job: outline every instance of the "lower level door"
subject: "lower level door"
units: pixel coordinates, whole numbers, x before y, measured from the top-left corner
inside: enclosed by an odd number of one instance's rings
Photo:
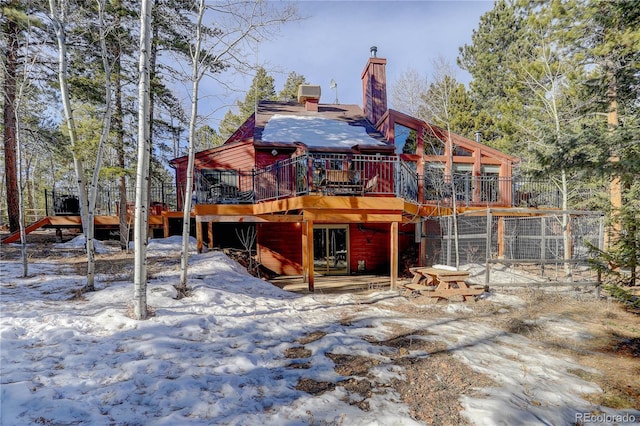
[[[315,226],[313,231],[314,249],[314,271],[320,274],[348,274],[349,270],[349,266],[348,261],[349,257],[348,248],[348,225],[327,225],[325,226]]]

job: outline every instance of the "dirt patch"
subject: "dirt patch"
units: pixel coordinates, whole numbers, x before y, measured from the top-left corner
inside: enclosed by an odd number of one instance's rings
[[[368,400],[372,397],[375,387],[369,380],[363,379],[351,378],[337,383],[347,391],[347,396],[344,401],[350,404],[356,406],[363,411],[369,411],[370,405]]]
[[[369,376],[369,371],[372,367],[380,365],[380,361],[369,357],[356,355],[337,354],[327,353],[326,356],[332,360],[335,364],[334,368],[337,373],[343,376]]]
[[[289,348],[285,350],[285,357],[288,358],[307,358],[311,356],[312,355],[312,351],[307,349],[302,346],[298,346],[300,347],[295,347]]]
[[[386,361],[368,356],[330,353],[325,355],[335,363],[334,370],[340,375],[349,378],[336,383],[320,382],[307,378],[300,379],[295,388],[316,395],[342,387],[346,390],[345,402],[367,412],[370,408],[370,398],[378,391],[386,391],[389,386],[395,390],[409,407],[412,417],[418,421],[436,425],[466,424],[466,420],[460,415],[462,408],[459,402],[460,395],[478,395],[477,389],[495,385],[489,378],[473,371],[467,365],[453,357],[449,352],[445,343],[428,339],[431,334],[427,330],[399,330],[396,335],[385,341],[375,341],[368,339],[371,343],[388,348],[384,354],[391,361]],[[386,365],[403,367],[403,379],[393,379],[390,385],[378,383],[375,379],[373,368]],[[312,353],[303,347],[293,347],[284,352],[286,357],[308,357]],[[325,333],[315,331],[314,338],[321,338]]]
[[[299,339],[298,340],[299,343],[303,345],[310,343],[311,343],[320,339],[326,335],[327,333],[323,331],[315,331],[306,335]]]
[[[334,390],[336,386],[334,383],[330,382],[322,381],[318,381],[308,378],[301,378],[296,385],[296,390],[303,391],[313,395],[319,395],[328,391]]]

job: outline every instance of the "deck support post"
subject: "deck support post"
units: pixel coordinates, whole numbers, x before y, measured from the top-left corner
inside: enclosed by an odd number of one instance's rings
[[[197,251],[197,252],[202,254],[203,250],[203,237],[202,224],[200,221],[200,217],[196,216],[195,224],[196,226]]]
[[[399,254],[398,245],[398,222],[392,222],[390,232],[390,286],[393,291],[396,287],[398,275],[398,252]]]
[[[420,243],[419,266],[427,266],[427,222],[423,218],[420,222],[416,223],[416,226],[420,228]]]
[[[313,248],[313,221],[308,220],[303,222],[302,223],[302,250],[303,282],[308,283],[309,292],[314,292],[314,274],[313,255],[314,257]]]
[[[165,211],[161,212],[162,217],[163,227],[163,232],[164,238],[168,238],[170,235],[169,222],[169,218]]]
[[[207,222],[207,228],[208,242],[208,246],[209,250],[213,250],[213,245],[214,247],[213,240],[213,222]]]

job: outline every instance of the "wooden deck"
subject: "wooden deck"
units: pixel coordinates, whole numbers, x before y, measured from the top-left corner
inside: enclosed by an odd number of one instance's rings
[[[71,228],[82,229],[81,216],[67,215],[65,216],[47,216],[27,226],[25,229],[27,235],[36,230],[43,228],[45,229],[50,228],[62,229]],[[169,218],[182,217],[182,212],[162,212],[162,215],[149,214],[149,220],[148,224],[150,229],[160,229],[164,228],[165,237],[168,237],[168,222]],[[119,229],[119,216],[97,215],[94,218],[95,229]],[[0,240],[0,244],[5,244],[14,243],[20,240],[20,230],[6,236]],[[132,225],[134,220],[132,216],[128,216],[128,222]]]
[[[353,275],[349,276],[341,275],[315,275],[314,289],[314,293],[323,294],[358,293],[367,293],[375,291],[383,291],[390,290],[390,277],[381,275]],[[304,282],[302,275],[296,276],[280,276],[273,279],[269,282],[287,291],[303,294],[311,294],[308,289],[308,284]]]

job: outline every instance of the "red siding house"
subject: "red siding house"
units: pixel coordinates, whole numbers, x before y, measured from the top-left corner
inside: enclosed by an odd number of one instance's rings
[[[510,207],[515,203],[511,182],[512,166],[519,160],[480,143],[446,131],[410,116],[387,108],[385,59],[376,57],[374,49],[362,73],[363,106],[320,103],[320,86],[300,86],[297,102],[260,102],[256,111],[222,146],[197,153],[195,160],[195,203],[193,209],[199,246],[222,247],[236,239],[235,234],[255,225],[257,258],[263,266],[281,275],[302,275],[312,291],[315,274],[389,274],[393,285],[398,273],[399,254],[415,253],[415,265],[424,262],[426,248],[424,218],[451,214],[453,204],[460,211],[491,206]],[[172,159],[178,189],[185,186],[187,157]]]

